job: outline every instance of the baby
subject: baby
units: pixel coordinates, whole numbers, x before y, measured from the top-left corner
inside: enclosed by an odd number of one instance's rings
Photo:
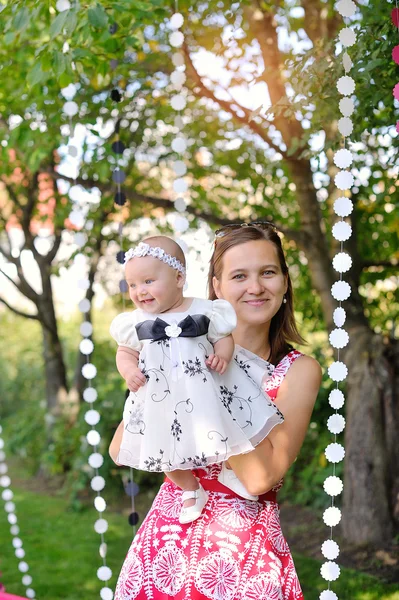
[[[230,456],[252,451],[284,417],[261,388],[263,372],[260,367],[256,382],[253,373],[238,360],[232,360],[235,348],[231,333],[236,325],[235,311],[229,303],[221,299],[213,301],[184,297],[185,259],[179,244],[165,236],[155,236],[145,240],[125,254],[125,274],[130,296],[137,310],[118,315],[111,324],[111,334],[118,343],[117,367],[131,392],[125,403],[123,418],[110,448],[111,456],[116,463],[148,471],[164,471],[172,482],[183,490],[180,523],[189,523],[200,516],[209,496],[191,470],[215,463],[223,463],[219,481],[244,498],[256,500],[225,465]]]

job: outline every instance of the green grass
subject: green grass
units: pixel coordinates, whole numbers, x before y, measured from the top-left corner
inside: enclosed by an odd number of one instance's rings
[[[99,598],[100,583],[96,577],[96,570],[102,563],[98,553],[100,537],[94,532],[93,525],[97,514],[93,508],[79,513],[69,511],[65,499],[29,492],[20,488],[14,488],[14,496],[21,529],[21,536],[24,546],[38,600],[94,600]],[[383,584],[374,578],[355,571],[343,570],[340,579],[331,586],[341,600],[399,600],[399,592],[397,586]],[[108,563],[114,573],[110,585],[114,588],[119,571],[130,543],[131,530],[124,515],[107,512],[106,516],[109,522],[109,529],[105,536],[108,546]],[[17,568],[18,561],[14,555],[8,523],[4,512],[0,510],[0,536],[1,544],[0,567],[2,579],[10,593],[23,595],[25,590],[21,583],[21,576]],[[320,592],[326,588],[320,576],[320,562],[297,554],[294,558],[306,600],[318,600]]]

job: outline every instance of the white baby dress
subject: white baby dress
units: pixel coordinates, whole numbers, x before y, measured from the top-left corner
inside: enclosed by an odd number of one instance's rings
[[[120,346],[124,346],[139,352],[139,367],[145,376],[146,384],[135,393],[131,392],[126,400],[123,414],[124,428],[120,449],[117,459],[118,463],[146,471],[171,471],[177,469],[191,469],[226,460],[231,456],[252,451],[268,434],[274,426],[283,422],[284,417],[261,387],[262,378],[266,375],[263,360],[258,363],[254,355],[237,346],[233,358],[222,376],[205,365],[206,358],[214,352],[212,344],[231,333],[236,328],[236,315],[231,305],[223,300],[205,300],[194,298],[189,310],[179,313],[150,314],[139,309],[118,315],[111,324],[111,334]]]

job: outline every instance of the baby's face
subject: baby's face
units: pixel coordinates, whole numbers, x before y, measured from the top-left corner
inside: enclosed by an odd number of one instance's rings
[[[125,271],[125,275],[129,290],[130,298],[137,307],[149,313],[160,313],[165,312],[174,307],[177,301],[182,298],[182,293],[184,282],[182,275],[177,271],[157,258],[147,256],[145,257],[136,257],[127,262]]]

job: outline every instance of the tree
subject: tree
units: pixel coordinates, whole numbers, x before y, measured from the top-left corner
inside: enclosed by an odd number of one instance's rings
[[[288,2],[269,3],[258,0],[230,3],[211,1],[196,3],[186,0],[179,3],[186,18],[184,52],[187,72],[188,104],[184,118],[186,135],[191,139],[186,156],[191,186],[187,212],[192,228],[204,220],[213,225],[231,221],[264,218],[275,221],[283,233],[290,262],[304,306],[304,318],[331,329],[334,306],[330,289],[336,278],[330,261],[339,248],[330,233],[334,220],[332,206],[335,198],[333,153],[340,141],[337,133],[338,97],[334,84],[341,73],[334,55],[335,39],[341,22],[333,8],[333,1],[303,0],[294,7]],[[399,419],[395,390],[398,377],[398,343],[391,331],[397,304],[391,290],[381,291],[392,279],[398,256],[395,246],[398,221],[393,209],[398,194],[394,167],[398,149],[389,145],[388,125],[395,122],[391,92],[394,82],[394,69],[376,69],[389,58],[394,41],[381,5],[362,6],[358,45],[353,51],[358,102],[353,139],[357,176],[352,195],[354,210],[349,219],[354,234],[347,246],[354,264],[345,277],[353,291],[345,305],[350,344],[344,358],[348,366],[344,526],[347,539],[355,543],[378,542],[392,535],[397,524],[399,480],[398,448],[394,441]],[[32,86],[30,99],[36,101],[48,127],[44,144],[34,148],[36,170],[58,180],[61,176],[50,157],[61,140],[58,132],[62,102],[54,75],[59,68],[59,56],[53,69],[46,58],[67,40],[76,68],[73,72],[65,65],[63,85],[76,80],[80,86],[75,98],[82,109],[80,118],[97,138],[90,161],[82,161],[77,183],[88,189],[96,187],[102,191],[101,209],[111,214],[113,186],[108,183],[110,168],[107,158],[113,137],[103,140],[95,127],[100,97],[103,119],[114,119],[128,149],[124,155],[129,216],[135,220],[144,213],[156,217],[154,210],[173,211],[173,198],[167,188],[171,142],[176,133],[169,101],[172,91],[166,75],[172,70],[168,54],[168,31],[162,20],[165,13],[157,12],[157,26],[144,26],[139,49],[121,66],[120,79],[113,84],[107,61],[118,54],[105,32],[110,21],[118,21],[118,10],[97,2],[98,20],[68,11],[62,26],[53,24],[54,39],[43,45],[41,67],[32,68],[32,56],[23,44],[23,34],[9,42],[9,51],[17,47]],[[26,119],[8,134],[8,148],[20,147],[32,139]],[[270,102],[266,110],[256,111],[239,86],[261,88]],[[116,83],[123,96],[115,118],[107,95]],[[27,98],[13,106],[13,113],[25,115]],[[204,56],[220,69],[204,74]],[[37,93],[44,88],[52,102],[45,106]],[[143,23],[150,23],[148,12],[142,11]],[[48,14],[39,30],[50,26]],[[98,69],[102,78],[92,75]],[[95,235],[105,230],[98,226]]]

